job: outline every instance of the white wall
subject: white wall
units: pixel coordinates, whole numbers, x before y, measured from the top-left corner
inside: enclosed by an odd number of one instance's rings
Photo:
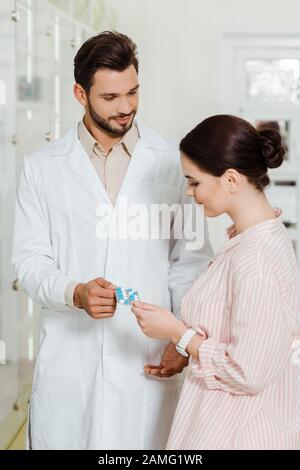
[[[282,3],[269,0],[108,0],[109,5],[113,4],[116,12],[116,26],[118,30],[127,34],[137,43],[140,57],[140,75],[142,99],[140,111],[140,115],[146,123],[157,128],[167,137],[178,138],[203,118],[218,111],[218,73],[220,37],[224,32],[253,33],[299,33],[300,0],[286,0]]]
[[[113,5],[116,13],[116,29],[129,35],[138,45],[140,64],[141,99],[139,115],[144,122],[160,131],[164,136],[178,140],[195,125],[207,116],[220,112],[219,99],[221,77],[219,72],[221,36],[225,33],[299,33],[300,0],[286,0],[282,3],[270,0],[108,0],[109,5]],[[211,239],[216,250],[223,243],[219,234],[220,226],[218,219],[210,219],[209,223]]]

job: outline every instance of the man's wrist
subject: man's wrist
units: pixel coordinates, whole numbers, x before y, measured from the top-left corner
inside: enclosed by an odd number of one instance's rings
[[[78,283],[80,284],[77,284],[74,290],[73,297],[73,302],[75,307],[79,308],[83,308],[83,307],[81,303],[81,297],[82,287],[85,285],[82,283]]]
[[[73,297],[74,295],[74,291],[79,282],[77,281],[71,281],[66,285],[64,293],[65,305],[72,309],[72,308],[76,308],[74,305]]]

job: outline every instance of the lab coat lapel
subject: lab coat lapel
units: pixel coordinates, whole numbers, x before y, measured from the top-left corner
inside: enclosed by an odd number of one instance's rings
[[[62,140],[57,142],[53,147],[52,155],[58,157],[64,157],[66,163],[69,168],[87,182],[90,190],[94,192],[96,197],[101,197],[107,203],[112,205],[106,190],[84,150],[78,138],[76,125]],[[120,196],[129,194],[135,190],[136,186],[140,183],[151,167],[156,161],[158,156],[154,149],[157,149],[157,142],[154,148],[142,135],[138,141],[131,157],[129,165],[125,176],[120,188],[116,204]]]
[[[118,200],[121,196],[125,196],[134,191],[136,187],[143,179],[151,167],[156,161],[158,157],[143,138],[140,138],[138,141],[133,153],[125,176],[119,191],[118,197],[116,203],[117,204]]]
[[[90,160],[84,150],[78,138],[77,131],[77,126],[70,131],[59,145],[54,146],[54,149],[52,153],[55,156],[64,156],[67,166],[74,172],[80,176],[80,178],[85,180],[90,190],[95,193],[97,200],[100,196],[106,202],[111,205],[111,203],[106,190],[101,180],[97,174]]]

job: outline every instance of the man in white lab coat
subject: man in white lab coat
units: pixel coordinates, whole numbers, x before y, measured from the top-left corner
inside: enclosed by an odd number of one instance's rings
[[[41,326],[40,345],[34,373],[28,428],[29,447],[33,449],[164,449],[180,389],[180,372],[188,362],[164,340],[151,340],[142,334],[130,307],[115,303],[115,285],[136,288],[142,300],[171,308],[175,315],[180,315],[180,299],[193,281],[205,267],[211,255],[211,249],[202,224],[203,243],[193,249],[188,249],[186,235],[174,237],[174,227],[183,205],[184,184],[177,147],[161,138],[157,133],[138,124],[135,119],[138,105],[138,64],[135,45],[127,36],[117,33],[105,32],[83,43],[75,58],[75,79],[74,94],[85,110],[83,121],[62,138],[24,158],[17,195],[13,263],[21,285],[28,295],[41,305]],[[174,203],[176,207],[167,221],[170,236],[153,236],[161,227],[150,211],[159,204],[169,209]],[[165,377],[147,375],[143,369],[145,363],[163,364]],[[197,209],[189,200],[185,225]]]

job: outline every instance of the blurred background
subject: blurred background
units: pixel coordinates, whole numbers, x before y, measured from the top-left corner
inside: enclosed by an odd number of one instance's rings
[[[11,266],[11,247],[15,193],[21,161],[24,156],[45,143],[60,137],[81,118],[82,111],[73,98],[73,59],[77,50],[85,39],[103,30],[112,29],[128,34],[139,46],[141,96],[139,119],[157,130],[165,137],[178,141],[193,127],[205,117],[219,113],[230,113],[244,117],[258,127],[271,126],[280,131],[286,147],[286,158],[283,167],[270,172],[272,182],[267,194],[274,206],[283,208],[283,216],[300,264],[300,192],[300,0],[290,0],[276,3],[272,0],[183,0],[1,0],[0,6],[0,449],[20,449],[24,447],[24,433],[33,366],[38,344],[39,308],[20,290]],[[214,249],[218,250],[224,241],[224,230],[231,222],[225,217],[209,220],[209,232]]]

